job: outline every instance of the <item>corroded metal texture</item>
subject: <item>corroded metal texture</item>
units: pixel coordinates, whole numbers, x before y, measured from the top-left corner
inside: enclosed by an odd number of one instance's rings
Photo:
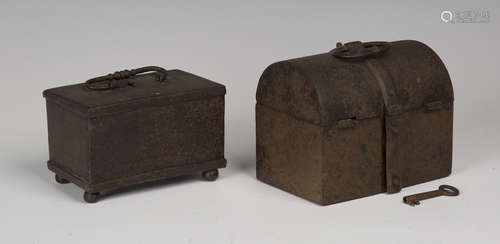
[[[415,41],[398,41],[394,42],[380,42],[339,44],[331,52],[274,63],[265,70],[260,79],[256,97],[257,176],[260,180],[297,195],[323,205],[345,201],[384,192],[398,192],[401,188],[447,176],[451,173],[453,102],[453,90],[447,70],[438,56],[425,44]]]
[[[47,109],[49,144],[49,155],[48,168],[56,173],[56,181],[60,183],[73,182],[85,190],[84,199],[88,202],[95,202],[102,193],[119,188],[142,183],[191,173],[202,172],[202,176],[208,180],[215,180],[218,175],[217,169],[227,166],[224,156],[224,104],[225,86],[180,70],[170,70],[165,73],[166,79],[162,81],[156,73],[135,76],[129,75],[113,79],[124,81],[125,86],[100,86],[92,81],[90,87],[85,83],[50,89],[43,92],[47,100]],[[94,86],[108,88],[96,90]],[[98,80],[106,83],[108,79]]]

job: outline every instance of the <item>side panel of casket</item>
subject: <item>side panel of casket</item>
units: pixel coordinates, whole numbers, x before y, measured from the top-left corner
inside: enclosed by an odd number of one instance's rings
[[[395,161],[396,172],[400,174],[402,186],[409,186],[445,177],[451,174],[452,164],[452,141],[453,119],[453,106],[451,104],[439,110],[431,111],[427,111],[423,108],[415,111],[411,111],[395,116],[389,117],[386,122],[391,124],[387,126],[387,160]]]
[[[379,118],[372,118],[361,120],[351,120],[353,127],[342,128],[342,123],[338,123],[329,128],[324,128],[323,139],[323,187],[324,195],[323,204],[325,205],[355,199],[380,193],[386,191],[385,176],[384,137],[383,131],[384,131],[383,119]]]
[[[319,126],[264,106],[262,105],[256,105],[257,161],[257,178],[264,182],[289,192],[320,204],[322,200],[321,183],[321,130]]]
[[[129,112],[103,115],[91,119],[92,160],[91,173],[93,184],[124,178],[177,166],[200,163],[224,158],[224,96],[219,96],[203,100],[188,101],[161,106],[152,106]]]
[[[89,167],[90,163],[89,150],[88,119],[85,117],[73,112],[71,109],[47,97],[47,104],[46,102],[47,112],[48,133],[49,149],[49,164],[55,165],[61,169],[84,182],[88,182],[89,178]]]

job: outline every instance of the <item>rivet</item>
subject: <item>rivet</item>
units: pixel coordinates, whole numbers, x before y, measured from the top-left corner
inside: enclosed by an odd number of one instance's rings
[[[398,177],[397,176],[393,176],[392,179],[392,185],[397,186],[395,187],[399,187],[400,185],[400,181]]]

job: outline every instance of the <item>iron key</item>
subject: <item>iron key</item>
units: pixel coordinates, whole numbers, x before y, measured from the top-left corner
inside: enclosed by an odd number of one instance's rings
[[[459,190],[456,188],[452,186],[448,185],[441,185],[437,190],[410,195],[403,198],[403,201],[411,206],[419,205],[420,201],[440,196],[455,196],[459,195]]]

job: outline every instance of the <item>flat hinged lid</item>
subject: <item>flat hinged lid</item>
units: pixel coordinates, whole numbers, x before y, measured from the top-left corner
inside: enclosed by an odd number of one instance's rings
[[[143,74],[126,78],[115,79],[111,81],[98,78],[117,76],[121,72],[116,72],[107,76],[99,77],[89,80],[90,81],[97,79],[97,82],[76,84],[49,89],[43,92],[44,97],[55,101],[61,104],[68,106],[72,109],[84,115],[93,115],[104,113],[122,111],[128,108],[132,109],[147,104],[160,105],[191,100],[196,100],[225,94],[225,86],[209,80],[184,71],[175,69],[166,71],[160,74],[159,73]]]

